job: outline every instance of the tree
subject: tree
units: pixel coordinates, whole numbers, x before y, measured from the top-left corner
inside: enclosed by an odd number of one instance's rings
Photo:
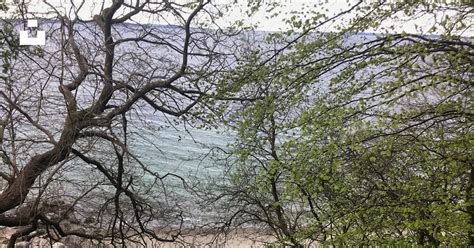
[[[428,245],[473,245],[472,178],[472,105],[472,38],[462,37],[472,25],[472,6],[466,4],[457,6],[430,4],[420,1],[409,3],[364,3],[360,1],[331,18],[319,13],[308,13],[307,18],[294,16],[288,20],[295,27],[288,35],[272,34],[266,36],[276,49],[250,51],[251,62],[236,68],[225,82],[238,89],[250,88],[263,95],[264,99],[242,107],[228,121],[238,132],[238,139],[233,150],[234,159],[229,165],[229,171],[234,175],[207,200],[214,203],[225,202],[220,206],[227,212],[225,224],[241,225],[249,222],[263,227],[273,232],[279,243],[297,247],[312,241],[335,245],[411,244]],[[415,20],[421,16],[434,16],[435,24],[417,29],[422,34],[392,33],[382,24],[401,16]],[[322,32],[329,21],[344,17],[346,13],[354,14],[333,33]],[[358,34],[373,29],[379,32],[374,34]],[[428,35],[437,30],[438,36]]]
[[[46,16],[54,21],[41,18],[42,29],[47,29],[48,39],[45,49],[18,49],[16,41],[2,44],[2,51],[16,51],[3,56],[4,73],[0,82],[0,139],[2,164],[0,168],[0,226],[19,227],[8,244],[12,248],[18,238],[30,239],[45,232],[51,241],[74,235],[97,242],[104,242],[124,246],[131,243],[164,242],[176,241],[182,231],[185,215],[182,202],[175,202],[166,189],[169,181],[182,183],[182,187],[191,186],[178,175],[160,172],[159,166],[148,164],[141,160],[135,145],[141,129],[149,127],[144,120],[150,116],[170,117],[169,125],[206,120],[205,114],[212,113],[214,107],[207,105],[207,100],[216,90],[215,78],[235,60],[239,41],[231,38],[236,34],[213,25],[222,12],[208,1],[193,1],[183,4],[165,1],[124,1],[117,0],[103,5],[91,19],[83,19],[84,2],[72,1],[67,5],[58,6],[45,1],[50,10]],[[177,24],[172,26],[145,25],[136,22],[138,16]],[[22,4],[21,12],[27,19],[32,17]],[[11,18],[11,25],[20,25],[18,19]],[[3,20],[2,27],[7,28],[7,20]]]

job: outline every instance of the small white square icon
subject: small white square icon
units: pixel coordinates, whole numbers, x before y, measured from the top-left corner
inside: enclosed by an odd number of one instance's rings
[[[27,21],[27,26],[30,28],[34,27],[38,27],[38,21],[35,19],[31,19]]]
[[[37,31],[36,33],[36,37],[29,37],[28,32],[27,30],[20,30],[20,45],[45,45],[46,35],[45,36],[45,31]],[[27,20],[27,26],[30,28],[38,27],[38,21],[34,19],[29,19],[31,20]]]

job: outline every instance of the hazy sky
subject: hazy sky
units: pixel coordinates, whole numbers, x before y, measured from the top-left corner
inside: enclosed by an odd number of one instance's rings
[[[327,1],[313,0],[264,0],[266,4],[264,8],[257,12],[252,17],[248,17],[245,13],[248,0],[214,0],[215,3],[222,4],[226,4],[230,2],[234,3],[232,11],[226,14],[218,23],[224,26],[237,20],[242,19],[248,24],[257,24],[259,30],[276,31],[285,30],[288,26],[283,23],[283,18],[288,17],[290,12],[297,11],[307,11],[316,8],[316,10],[324,11],[329,17],[339,12],[348,8],[356,0],[331,0]],[[410,22],[400,22],[386,21],[385,26],[395,25],[393,32],[399,33],[403,31],[411,33],[419,33],[415,28],[415,22],[418,26],[431,27],[434,22],[434,18],[426,16]],[[85,0],[85,3],[80,12],[80,16],[86,19],[90,18],[92,14],[97,14],[102,5],[103,1]],[[48,6],[41,0],[24,0],[29,3],[28,8],[30,12],[44,13],[48,10]],[[265,10],[274,1],[282,5],[277,11],[282,11],[278,17],[268,18],[268,14]],[[49,3],[56,6],[62,6],[63,12],[68,13],[71,6],[70,0],[48,0]],[[163,21],[150,19],[148,16],[142,15],[134,18],[138,22],[155,23],[159,23]],[[462,35],[469,36],[474,35],[474,31],[472,28]],[[12,4],[15,0],[0,0]],[[72,0],[76,4],[82,3],[82,0]],[[176,2],[190,1],[188,0],[169,0]],[[324,8],[316,4],[324,2]],[[0,17],[6,17],[7,13],[1,13]],[[330,31],[332,27],[328,26],[326,31]],[[106,6],[110,0],[105,0]],[[370,2],[375,0],[366,0]],[[374,30],[368,30],[369,32]]]

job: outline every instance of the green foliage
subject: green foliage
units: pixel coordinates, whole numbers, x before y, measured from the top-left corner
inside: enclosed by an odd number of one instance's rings
[[[2,72],[6,74],[11,65],[12,60],[17,56],[19,51],[18,38],[14,34],[14,27],[12,24],[5,22],[2,26],[0,32],[0,54],[2,61]]]
[[[358,7],[355,17],[337,32],[329,33],[315,32],[291,33],[290,38],[269,34],[267,41],[283,48],[270,59],[259,51],[249,52],[249,63],[239,65],[225,81],[226,92],[250,91],[257,92],[262,98],[239,108],[227,121],[238,133],[238,140],[234,147],[234,154],[238,159],[234,172],[236,201],[245,202],[242,218],[252,222],[264,224],[273,231],[280,244],[300,246],[311,240],[327,245],[339,246],[382,245],[398,246],[427,245],[461,246],[474,245],[473,156],[472,39],[459,36],[466,27],[458,16],[466,13],[461,9],[455,17],[441,19],[434,27],[445,30],[437,37],[404,33],[360,36],[355,33],[379,26],[381,22],[398,12],[413,16],[423,13],[437,13],[443,9],[422,1],[414,1],[409,4],[378,4]],[[317,23],[295,17],[289,19],[295,29],[316,27]]]

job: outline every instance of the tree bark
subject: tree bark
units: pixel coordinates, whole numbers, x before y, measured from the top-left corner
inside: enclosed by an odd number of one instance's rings
[[[40,175],[49,167],[67,158],[76,139],[78,135],[79,131],[78,125],[77,125],[67,117],[62,134],[58,143],[50,150],[39,155],[34,156],[19,173],[19,174],[7,188],[0,195],[0,214],[14,208],[24,202],[25,199],[36,179]]]

